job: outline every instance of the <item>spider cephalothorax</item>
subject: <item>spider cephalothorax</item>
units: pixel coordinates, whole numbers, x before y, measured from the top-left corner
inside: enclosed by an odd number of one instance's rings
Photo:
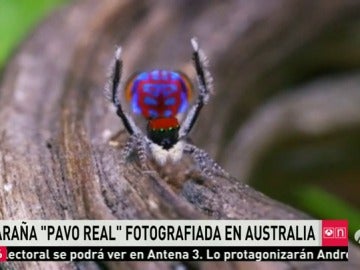
[[[184,120],[179,124],[179,115],[187,111],[193,92],[191,83],[187,76],[181,72],[158,69],[134,74],[124,86],[125,98],[130,104],[134,114],[141,114],[147,121],[146,136],[135,123],[131,116],[123,111],[120,100],[123,84],[120,83],[122,69],[121,48],[117,48],[115,55],[115,60],[111,66],[111,71],[109,81],[105,89],[117,110],[117,114],[122,120],[125,127],[131,136],[123,150],[124,158],[128,157],[135,150],[144,165],[147,158],[151,155],[160,166],[168,162],[178,162],[184,153],[191,155],[203,174],[209,176],[226,174],[222,168],[204,151],[191,144],[187,143],[186,139],[196,120],[203,105],[207,103],[211,92],[212,84],[212,79],[207,67],[207,60],[194,38],[191,41],[193,49],[193,60],[197,75],[197,80],[199,92],[196,102],[189,110]]]

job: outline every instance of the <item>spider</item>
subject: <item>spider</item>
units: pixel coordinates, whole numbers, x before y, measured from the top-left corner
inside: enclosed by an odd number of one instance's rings
[[[132,76],[124,86],[121,80],[123,62],[121,58],[121,47],[116,48],[114,59],[110,67],[109,79],[105,88],[107,95],[116,108],[116,113],[121,119],[126,130],[130,133],[130,138],[123,149],[122,155],[125,161],[133,152],[136,152],[143,167],[150,155],[160,166],[169,163],[177,163],[185,153],[191,156],[200,170],[202,175],[209,177],[216,175],[225,175],[226,173],[205,151],[187,142],[188,136],[196,121],[203,106],[208,102],[212,89],[212,78],[208,68],[208,62],[196,39],[192,37],[191,42],[193,50],[192,57],[197,76],[198,92],[197,100],[188,111],[184,121],[180,124],[178,118],[179,114],[183,113],[188,109],[192,91],[192,85],[187,76],[182,72],[158,69],[137,73]],[[132,117],[123,110],[120,100],[122,96],[118,92],[124,92],[126,100],[131,103],[131,107],[134,114],[141,114],[147,121],[146,136],[136,124]]]

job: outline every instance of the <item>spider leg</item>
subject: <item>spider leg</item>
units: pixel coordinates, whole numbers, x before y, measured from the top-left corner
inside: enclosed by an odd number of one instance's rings
[[[148,159],[148,145],[149,141],[145,136],[145,140],[142,135],[138,134],[135,134],[131,135],[127,142],[121,151],[122,162],[125,163],[125,162],[130,156],[135,151],[139,159],[140,165],[143,170],[147,169],[146,163]]]
[[[125,128],[130,133],[130,137],[126,144],[122,150],[121,155],[123,158],[123,163],[135,150],[138,155],[140,160],[141,165],[142,169],[146,163],[147,157],[147,145],[149,141],[147,137],[144,135],[140,129],[135,123],[131,116],[124,112],[122,108],[120,99],[122,86],[121,80],[122,70],[123,63],[121,57],[121,47],[118,47],[115,52],[115,56],[110,68],[108,79],[108,81],[105,87],[105,92],[109,100],[115,105],[117,114],[121,119]]]
[[[138,157],[139,157],[140,165],[143,170],[147,169],[146,162],[147,161],[148,145],[149,142],[147,138],[145,136],[145,139],[137,135],[136,141],[136,146]]]
[[[122,87],[121,81],[122,69],[123,63],[121,57],[121,47],[118,47],[115,52],[114,59],[111,65],[109,70],[108,81],[105,87],[105,93],[109,100],[115,105],[117,114],[121,119],[126,129],[130,134],[130,135],[135,134],[141,134],[140,129],[136,125],[132,118],[128,114],[123,111],[121,104],[119,92]]]
[[[191,108],[188,113],[180,129],[179,134],[180,139],[186,137],[191,130],[196,121],[203,106],[207,103],[212,92],[212,83],[213,79],[208,69],[208,61],[205,55],[201,49],[200,49],[196,39],[192,37],[191,42],[193,49],[193,60],[197,75],[197,80],[199,92],[198,98],[195,104]]]
[[[130,137],[123,148],[122,147],[121,154],[122,160],[125,164],[125,162],[135,150],[136,148],[136,143],[137,143],[135,139],[135,135],[131,135]]]
[[[228,176],[228,173],[218,164],[213,160],[207,152],[191,144],[186,143],[184,148],[184,152],[191,155],[194,160],[199,168],[202,174],[210,178],[212,178],[215,176]]]

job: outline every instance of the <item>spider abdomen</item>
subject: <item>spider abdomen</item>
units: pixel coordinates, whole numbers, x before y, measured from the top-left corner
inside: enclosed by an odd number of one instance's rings
[[[129,79],[125,91],[126,99],[131,102],[131,106],[134,113],[139,114],[141,113],[146,119],[161,118],[167,118],[176,116],[178,113],[182,113],[187,109],[189,100],[191,99],[192,91],[191,83],[185,74],[174,71],[155,69],[156,70],[141,72],[136,74]]]

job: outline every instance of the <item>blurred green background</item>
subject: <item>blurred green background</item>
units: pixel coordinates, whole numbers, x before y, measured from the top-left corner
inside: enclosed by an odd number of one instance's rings
[[[37,24],[40,21],[48,14],[57,7],[67,2],[63,0],[38,0],[34,1],[28,0],[0,0],[0,66],[1,70],[4,66],[6,61],[14,51],[21,41],[21,40],[25,38]]]
[[[255,182],[249,184],[254,185],[265,193],[277,199],[281,200],[307,212],[319,219],[328,219],[347,218],[349,221],[350,239],[353,240],[352,236],[360,227],[360,212],[356,206],[342,199],[334,193],[327,191],[317,184],[308,182],[302,183],[301,179],[303,175],[300,173],[296,188],[284,186],[287,175],[274,175],[273,179],[284,179],[278,183]],[[2,70],[11,56],[16,50],[22,40],[26,38],[41,20],[45,18],[51,11],[67,2],[64,0],[39,0],[35,1],[25,0],[19,0],[15,1],[9,0],[0,0],[0,35],[1,39],[0,46],[0,70]],[[264,179],[261,172],[268,172],[265,167],[257,169],[258,173],[253,179]],[[261,164],[271,164],[274,157],[266,161]],[[272,153],[279,153],[280,150],[275,149]]]

